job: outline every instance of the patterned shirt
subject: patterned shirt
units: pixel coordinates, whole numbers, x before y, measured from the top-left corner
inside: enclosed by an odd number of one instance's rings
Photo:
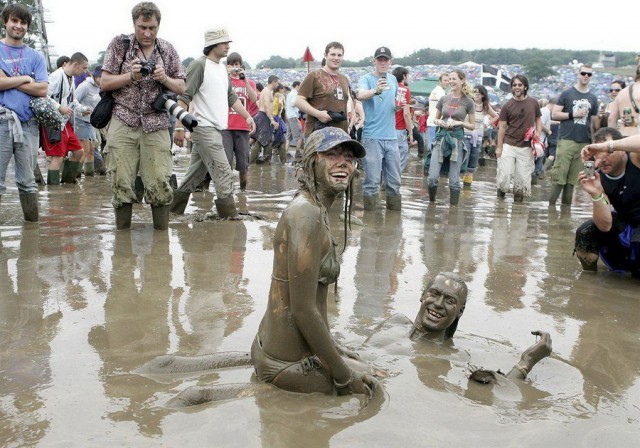
[[[113,112],[116,118],[128,126],[134,128],[143,125],[143,132],[147,133],[170,128],[170,123],[167,111],[157,112],[152,108],[152,104],[160,92],[162,85],[154,80],[148,75],[140,80],[113,91],[114,103],[114,108]],[[124,35],[117,36],[111,42],[106,51],[102,70],[112,74],[127,73],[131,72],[131,61],[137,58],[139,46],[132,33],[129,37],[131,43],[124,59],[121,72],[119,71],[120,65],[123,61],[124,47]],[[171,44],[163,39],[157,38],[153,51],[147,60],[155,60],[157,66],[162,64],[168,77],[176,79],[185,79],[186,76],[177,52]]]

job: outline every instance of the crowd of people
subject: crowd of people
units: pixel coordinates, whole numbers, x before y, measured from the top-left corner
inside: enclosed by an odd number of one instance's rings
[[[638,134],[640,67],[629,86],[622,80],[607,80],[612,100],[608,105],[592,89],[593,67],[583,64],[572,74],[574,85],[536,99],[526,76],[515,72],[511,78],[511,96],[502,104],[492,104],[476,73],[453,67],[436,73],[439,83],[424,105],[411,96],[411,80],[426,73],[424,68],[393,67],[393,51],[383,46],[373,50],[372,67],[355,78],[351,70],[343,70],[344,46],[335,40],[325,46],[323,66],[289,82],[276,72],[252,80],[239,53],[229,53],[232,39],[224,27],[205,31],[202,54],[185,70],[172,43],[157,36],[162,13],[152,2],[141,2],[132,9],[133,34],[115,36],[106,50],[104,63],[88,72],[88,58],[79,52],[61,61],[57,70],[47,75],[43,57],[23,43],[32,16],[22,4],[10,4],[1,12],[6,36],[0,43],[0,75],[0,198],[6,192],[5,175],[10,158],[14,158],[15,176],[25,221],[38,221],[37,157],[40,146],[48,157],[47,184],[76,183],[82,170],[85,178],[106,170],[111,179],[116,229],[130,229],[133,203],[140,202],[140,189],[152,212],[154,229],[167,231],[171,213],[184,214],[191,194],[210,178],[216,190],[215,207],[220,218],[239,219],[234,198],[235,170],[239,173],[240,190],[246,190],[252,163],[272,163],[274,151],[282,165],[297,164],[301,188],[279,222],[274,239],[283,252],[275,254],[270,300],[288,301],[298,327],[290,327],[291,314],[266,313],[251,352],[259,378],[296,390],[364,393],[376,384],[365,370],[353,369],[329,334],[325,307],[327,286],[337,281],[339,266],[326,215],[331,203],[342,193],[350,198],[356,171],[361,163],[362,197],[353,199],[370,213],[383,201],[389,214],[402,211],[401,180],[412,147],[423,160],[429,202],[435,204],[441,176],[448,176],[449,207],[458,206],[463,185],[471,186],[475,170],[489,154],[497,158],[497,201],[513,191],[514,202],[523,202],[545,169],[551,174],[550,207],[560,200],[570,207],[575,186],[581,186],[593,199],[593,219],[578,229],[575,248],[584,270],[595,270],[600,257],[612,269],[640,275],[640,147]],[[190,141],[191,161],[181,183],[173,182],[172,144],[183,145]],[[32,98],[49,98],[60,118],[58,126],[45,126],[32,111]],[[100,91],[113,100],[112,117],[106,129],[95,129],[90,118],[100,100]],[[174,94],[178,107],[169,112],[155,103]],[[180,110],[189,113],[197,123],[187,134]],[[317,384],[309,384],[308,370],[322,371]],[[438,310],[425,319],[440,320]],[[299,358],[299,365],[281,360]],[[101,155],[108,154],[104,170]]]

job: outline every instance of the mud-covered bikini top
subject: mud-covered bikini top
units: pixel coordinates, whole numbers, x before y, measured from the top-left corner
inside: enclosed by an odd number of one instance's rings
[[[331,237],[331,239],[328,252],[323,259],[320,266],[318,283],[326,286],[337,281],[340,273],[340,266],[337,259],[335,250],[336,244],[335,240]]]

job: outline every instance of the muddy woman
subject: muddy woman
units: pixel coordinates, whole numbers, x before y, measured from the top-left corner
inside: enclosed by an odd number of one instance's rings
[[[289,391],[308,393],[317,392],[342,395],[355,394],[372,394],[375,388],[381,388],[365,363],[336,344],[329,330],[327,315],[327,289],[338,280],[340,268],[336,255],[336,244],[329,228],[328,211],[338,194],[344,193],[348,203],[351,183],[356,167],[356,160],[365,156],[364,147],[339,128],[328,127],[312,133],[307,140],[298,177],[300,188],[281,216],[274,235],[274,261],[268,304],[251,349],[251,358],[259,380]]]

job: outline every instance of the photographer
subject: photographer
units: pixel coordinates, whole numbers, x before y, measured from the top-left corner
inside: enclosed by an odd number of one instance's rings
[[[594,143],[583,148],[581,153],[583,161],[589,161],[595,155],[595,166],[600,169],[591,176],[584,171],[578,175],[578,179],[583,189],[590,194],[593,204],[593,218],[580,226],[576,232],[575,252],[585,271],[597,271],[597,259],[601,256],[606,265],[614,271],[630,271],[634,277],[640,276],[640,154],[636,152],[628,153],[624,151],[629,149],[627,139],[622,140],[622,134],[616,129],[606,127],[597,131],[594,136]]]
[[[154,102],[164,89],[181,95],[185,90],[185,76],[178,53],[170,43],[157,37],[161,16],[160,11],[153,2],[141,2],[132,9],[134,34],[115,37],[109,45],[105,54],[101,87],[103,91],[111,91],[114,99],[113,113],[107,135],[110,151],[109,163],[112,173],[113,205],[115,209],[117,230],[130,228],[133,202],[137,202],[134,185],[138,171],[146,187],[145,200],[151,205],[154,229],[168,230],[170,204],[173,198],[169,182],[172,171],[171,143],[169,133],[170,123],[169,114],[165,111],[158,111],[153,108]]]
[[[219,61],[228,55],[231,40],[225,28],[205,31],[204,55],[193,61],[187,71],[186,91],[179,98],[179,104],[186,109],[191,106],[199,125],[191,133],[193,145],[189,168],[179,187],[175,190],[171,211],[177,214],[183,214],[191,194],[204,179],[208,171],[213,181],[217,197],[215,205],[220,218],[234,218],[238,217],[233,194],[233,174],[224,149],[222,131],[229,127],[229,106],[244,119],[251,133],[255,130],[255,123],[232,88],[226,66]],[[176,139],[176,144],[181,145],[182,142]]]

